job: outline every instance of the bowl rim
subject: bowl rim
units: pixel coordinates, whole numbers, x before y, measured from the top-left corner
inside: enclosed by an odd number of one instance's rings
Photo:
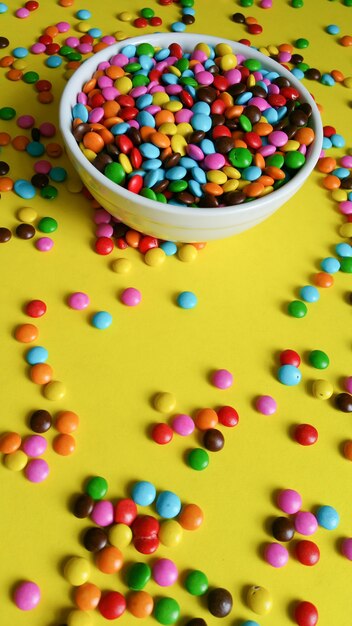
[[[233,212],[238,216],[246,216],[250,217],[250,213],[259,210],[274,197],[276,203],[282,203],[302,185],[311,173],[317,162],[322,149],[323,135],[323,129],[320,114],[314,99],[310,93],[293,74],[279,63],[263,54],[254,48],[226,38],[198,33],[156,33],[136,37],[132,37],[108,46],[83,62],[81,66],[76,70],[66,85],[61,97],[59,109],[59,123],[64,142],[81,167],[98,183],[123,200],[138,202],[151,210],[158,211],[165,215],[190,216],[191,211],[194,217],[204,218],[215,217],[229,217]],[[163,203],[149,199],[134,193],[110,180],[102,173],[84,156],[72,134],[71,125],[72,120],[71,109],[76,100],[72,101],[72,97],[78,95],[77,86],[81,87],[92,75],[100,63],[119,53],[122,48],[128,45],[136,45],[146,42],[156,46],[167,46],[175,42],[185,47],[193,47],[199,43],[205,43],[214,46],[220,43],[230,44],[235,54],[241,54],[247,57],[254,58],[262,62],[264,68],[276,72],[290,80],[291,84],[299,91],[303,101],[309,103],[312,108],[312,125],[315,135],[313,143],[308,147],[309,157],[301,169],[286,184],[270,193],[252,201],[240,204],[214,208],[192,208]]]

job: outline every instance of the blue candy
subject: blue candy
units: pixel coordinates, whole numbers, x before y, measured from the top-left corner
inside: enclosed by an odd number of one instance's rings
[[[36,346],[29,349],[25,357],[28,364],[33,365],[40,363],[45,363],[48,358],[48,352],[46,348],[40,346]]]
[[[91,13],[90,11],[85,9],[81,9],[76,12],[75,16],[77,19],[84,20],[90,19],[92,14]]]
[[[283,384],[287,386],[293,386],[298,385],[301,380],[302,375],[299,369],[292,365],[284,365],[279,368],[278,373],[278,380]]]
[[[339,33],[340,31],[340,27],[334,24],[331,24],[326,27],[326,31],[328,34],[335,35]]]
[[[291,71],[291,72],[298,80],[302,80],[304,77],[304,72],[298,68],[293,68]]]
[[[130,128],[129,124],[126,122],[119,122],[121,123],[114,124],[110,129],[113,135],[121,135],[126,133]]]
[[[154,158],[156,159],[149,159],[143,162],[142,167],[143,170],[148,171],[153,170],[157,170],[162,167],[162,162],[160,159]]]
[[[342,167],[338,167],[332,171],[332,174],[336,176],[341,179],[343,179],[349,177],[350,173],[349,169]]]
[[[171,168],[166,171],[166,179],[174,181],[177,180],[182,180],[185,176],[187,172],[187,171],[184,167],[180,166],[176,166]]]
[[[24,58],[29,54],[28,49],[27,49],[23,47],[16,47],[16,48],[12,50],[12,54],[14,57],[19,59]]]
[[[149,113],[150,112],[144,111],[140,111],[142,112],[139,112],[136,118],[137,122],[142,126],[148,126],[154,128],[156,124],[154,116]]]
[[[190,123],[193,129],[196,130],[200,131],[207,132],[211,129],[212,125],[212,121],[210,117],[206,115],[199,113],[197,113],[192,116]]]
[[[45,146],[41,143],[37,141],[33,141],[29,143],[28,143],[26,147],[26,151],[29,155],[34,157],[38,157],[43,155],[45,151]]]
[[[332,143],[329,137],[323,137],[322,148],[325,150],[330,149],[332,147]]]
[[[346,243],[340,243],[335,246],[335,250],[339,257],[351,257],[352,255],[352,247],[350,244]]]
[[[105,311],[100,311],[95,314],[92,319],[92,324],[95,328],[100,329],[107,329],[112,323],[112,315],[109,313]]]
[[[67,176],[67,171],[62,167],[57,167],[54,167],[50,170],[49,175],[50,179],[56,182],[62,182],[66,180]]]
[[[14,184],[14,188],[13,188],[16,194],[20,197],[24,199],[32,199],[36,194],[36,190],[34,186],[28,181],[23,179],[18,179]]]
[[[340,519],[338,512],[332,507],[327,505],[319,507],[315,514],[317,520],[319,525],[320,526],[328,530],[334,530],[339,525]]]
[[[199,183],[195,180],[194,179],[190,179],[188,182],[188,186],[190,191],[193,195],[197,197],[201,197],[203,196],[203,192],[201,187]]]
[[[159,247],[165,252],[166,256],[173,256],[177,251],[177,246],[174,242],[170,241],[164,241],[166,242],[162,242]]]
[[[159,515],[164,518],[169,519],[176,517],[179,513],[181,509],[181,501],[179,497],[174,493],[170,491],[164,491],[159,494],[156,503],[156,510]]]
[[[61,66],[62,62],[62,57],[61,57],[57,55],[53,55],[49,57],[48,57],[45,62],[46,66],[50,68],[56,68],[60,66]]]
[[[236,99],[236,104],[241,104],[239,105],[246,104],[253,96],[254,95],[250,92],[244,92],[243,94],[239,95]]]
[[[72,115],[73,119],[79,118],[85,124],[88,120],[88,110],[83,104],[79,103],[73,106],[72,111]]]
[[[262,174],[262,170],[259,167],[255,166],[249,166],[242,171],[242,177],[246,180],[250,181],[254,181],[258,179]]]
[[[196,295],[193,292],[185,291],[179,294],[177,298],[177,303],[180,308],[185,309],[191,309],[195,308],[198,302]]]
[[[144,182],[144,186],[148,187],[149,188],[153,187],[158,181],[159,180],[159,176],[158,172],[161,170],[151,170],[145,175]]]
[[[170,50],[167,48],[162,48],[162,49],[155,53],[155,58],[157,62],[164,60],[170,56]]]
[[[203,139],[200,143],[199,145],[201,149],[205,155],[208,155],[216,153],[216,151],[214,143],[209,139]]]
[[[128,44],[121,49],[120,53],[124,55],[128,58],[132,58],[132,57],[136,56],[136,46],[131,44]]]
[[[342,135],[338,134],[332,134],[330,137],[331,142],[333,147],[337,147],[340,148],[345,146],[345,140]]]
[[[301,288],[299,293],[301,298],[306,302],[311,303],[316,302],[319,300],[320,296],[319,292],[317,288],[313,286],[308,285]]]
[[[200,184],[205,184],[207,181],[206,175],[204,171],[199,167],[197,166],[191,170],[191,173],[194,179]]]
[[[139,58],[139,62],[143,69],[148,71],[148,72],[153,68],[154,64],[152,58],[147,55],[141,55]]]
[[[98,38],[102,36],[102,30],[98,28],[91,28],[88,32],[89,35],[94,38]]]
[[[156,495],[156,491],[155,486],[151,483],[147,481],[139,481],[133,486],[131,496],[135,503],[141,506],[148,506],[154,502]]]
[[[187,169],[191,169],[197,167],[197,163],[194,159],[185,156],[180,159],[179,164]]]
[[[0,2],[0,14],[4,13],[8,10],[8,6],[4,3]]]
[[[158,158],[160,154],[160,150],[158,147],[151,143],[146,142],[146,143],[141,144],[139,147],[139,151],[141,152],[142,156],[148,159],[156,159]]]
[[[211,111],[209,104],[203,101],[201,101],[194,104],[191,109],[194,114],[203,114],[207,116],[209,116]]]
[[[335,81],[333,77],[329,74],[327,73],[323,73],[320,80],[321,83],[327,86],[333,86],[335,85]]]
[[[321,263],[321,266],[322,270],[328,273],[333,274],[339,271],[340,267],[340,263],[336,258],[332,257],[328,257],[324,259],[323,259]]]
[[[138,109],[143,109],[146,107],[151,105],[153,101],[153,96],[150,94],[145,94],[139,97],[138,97],[135,104]]]
[[[176,32],[184,32],[186,29],[186,25],[182,22],[175,22],[171,24],[171,31]]]
[[[248,620],[244,622],[239,626],[260,626],[259,623],[252,620]]]

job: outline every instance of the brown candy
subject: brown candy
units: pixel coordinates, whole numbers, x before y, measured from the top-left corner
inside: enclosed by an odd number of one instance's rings
[[[295,109],[289,116],[289,120],[290,124],[292,124],[298,127],[303,127],[304,125],[305,127],[308,122],[308,116],[301,110],[303,109]]]
[[[238,12],[237,12],[232,15],[232,21],[234,21],[236,23],[240,23],[244,24],[245,22],[245,17],[242,13]]]
[[[44,410],[35,410],[31,415],[29,422],[30,427],[32,431],[38,433],[42,433],[47,432],[50,428],[52,424],[52,416],[48,411]]]
[[[212,428],[207,430],[206,430],[203,436],[203,444],[206,449],[213,452],[220,451],[224,446],[225,441],[222,432],[217,429]]]
[[[226,205],[228,206],[241,204],[246,201],[246,196],[240,191],[235,191],[224,194],[223,198]]]
[[[309,68],[305,73],[305,78],[309,79],[310,80],[316,80],[316,81],[320,80],[321,76],[321,72],[316,68]]]
[[[190,136],[189,143],[196,144],[200,143],[205,137],[205,132],[203,131],[194,131]]]
[[[177,153],[174,153],[170,155],[166,157],[166,158],[163,162],[163,166],[166,168],[171,168],[177,165],[181,158],[181,154]]]
[[[106,166],[107,165],[113,161],[112,157],[110,155],[103,153],[99,153],[95,158],[92,163],[100,172],[103,172]]]
[[[8,173],[10,168],[7,162],[4,161],[0,161],[0,176],[4,176]]]
[[[200,100],[210,104],[217,98],[217,92],[214,88],[210,87],[200,87],[197,91],[197,96],[198,100]]]
[[[249,119],[252,124],[254,124],[260,121],[261,117],[261,112],[259,108],[253,105],[248,105],[244,110],[244,115]]]
[[[87,529],[84,535],[83,542],[86,549],[91,552],[96,552],[102,550],[106,546],[107,542],[107,536],[103,529],[94,527]]]
[[[232,611],[233,601],[231,593],[227,590],[223,588],[215,588],[210,591],[207,598],[208,608],[211,614],[217,617],[225,617]]]
[[[36,232],[34,227],[30,224],[23,223],[19,225],[18,225],[16,229],[16,234],[20,239],[24,239],[27,240],[33,238]]]
[[[216,151],[221,154],[226,154],[231,151],[234,146],[234,143],[232,137],[223,136],[216,139],[215,138],[214,144],[215,142]]]
[[[348,413],[352,412],[352,395],[346,392],[345,392],[338,394],[335,398],[335,402],[337,407],[340,411]]]
[[[195,21],[195,20],[194,16],[190,15],[183,15],[182,18],[182,22],[187,25],[192,25]]]
[[[3,227],[0,227],[0,243],[4,243],[8,242],[11,239],[12,235],[11,231],[7,228]]]
[[[31,181],[32,185],[35,187],[40,189],[43,188],[49,184],[49,178],[45,174],[37,173],[32,176]]]
[[[285,517],[279,517],[274,520],[272,527],[272,533],[274,538],[278,541],[283,542],[287,542],[291,540],[294,536],[295,532],[295,527],[292,521]]]
[[[73,510],[73,514],[78,518],[85,518],[89,516],[92,512],[94,507],[94,501],[88,494],[84,494],[79,495],[74,504]]]
[[[187,621],[188,622],[184,625],[187,626],[207,626],[207,624],[204,619],[200,618],[192,618],[191,620]]]

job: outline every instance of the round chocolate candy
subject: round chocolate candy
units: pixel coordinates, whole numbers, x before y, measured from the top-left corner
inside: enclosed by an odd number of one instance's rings
[[[83,543],[86,549],[91,552],[96,552],[102,550],[106,546],[107,542],[107,536],[103,529],[95,527],[91,527],[84,533]]]
[[[200,618],[192,618],[192,619],[188,621],[185,625],[186,626],[207,626],[207,624],[204,619]]]
[[[34,227],[30,224],[27,224],[23,223],[19,225],[18,225],[16,229],[16,234],[20,239],[24,239],[27,240],[33,238],[36,232]]]
[[[348,413],[352,412],[352,395],[348,393],[344,392],[343,393],[337,394],[335,398],[335,402],[337,407],[340,411]]]
[[[38,433],[42,433],[47,432],[50,428],[52,424],[52,418],[49,412],[45,410],[36,410],[31,414],[29,422],[30,427],[32,431]]]
[[[224,437],[220,430],[213,428],[209,428],[211,429],[206,430],[203,437],[203,445],[207,450],[215,452],[221,450],[224,446]]]
[[[208,608],[211,614],[215,616],[221,618],[226,617],[230,613],[232,609],[233,601],[231,593],[227,590],[223,588],[215,588],[210,591],[207,598]]]
[[[286,542],[290,541],[293,537],[295,533],[295,528],[293,522],[289,519],[285,517],[279,517],[274,520],[272,527],[273,536],[276,540],[282,542]]]
[[[12,235],[11,231],[8,228],[4,227],[0,227],[0,243],[4,243],[8,242],[11,239]]]
[[[78,518],[85,518],[89,516],[92,512],[94,507],[94,501],[89,495],[85,494],[79,495],[74,504],[73,510],[73,514]]]

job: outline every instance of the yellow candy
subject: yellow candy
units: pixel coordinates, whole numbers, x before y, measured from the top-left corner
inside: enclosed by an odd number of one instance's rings
[[[241,175],[239,171],[235,168],[231,166],[225,166],[224,168],[223,166],[223,171],[227,176],[228,178],[235,179],[240,179],[241,177]]]
[[[21,222],[30,223],[34,221],[37,217],[37,212],[33,209],[30,207],[24,207],[20,209],[19,209],[17,213],[17,217]]]
[[[87,559],[80,557],[71,557],[66,563],[64,569],[64,577],[71,585],[76,586],[80,586],[89,580],[89,578],[91,571],[91,567],[89,562]]]
[[[169,122],[165,122],[158,128],[159,132],[172,136],[176,134],[177,132],[177,128],[176,124]]]
[[[235,191],[238,187],[238,180],[234,179],[231,179],[226,181],[226,183],[222,185],[224,193]]]
[[[339,234],[343,237],[350,238],[348,237],[352,237],[352,222],[347,222],[342,225],[339,230]]]
[[[79,145],[80,148],[85,157],[91,162],[96,158],[97,154],[93,151],[87,148],[85,148],[84,144],[81,142]]]
[[[110,544],[117,548],[122,549],[126,547],[131,543],[133,535],[131,528],[125,524],[121,523],[117,523],[119,524],[114,525],[110,528],[108,536]]]
[[[324,400],[328,399],[332,396],[334,389],[333,390],[333,385],[329,382],[325,380],[317,380],[313,382],[312,390],[314,397]],[[352,226],[352,222],[350,225]]]
[[[127,11],[124,11],[119,14],[119,19],[124,22],[127,22],[132,21],[133,17],[133,14]]]
[[[288,140],[286,144],[280,148],[283,152],[296,151],[299,149],[300,145],[298,141],[294,140]]]
[[[264,615],[270,612],[272,605],[272,599],[270,594],[268,590],[262,587],[258,586],[253,586],[249,588],[247,595],[247,603],[251,610],[260,615]]]
[[[167,93],[165,92],[157,92],[153,94],[153,104],[157,106],[160,106],[167,102],[169,102],[170,99]]]
[[[78,32],[87,33],[92,27],[92,25],[84,21],[80,22],[76,25],[76,30],[80,31]]]
[[[69,613],[67,620],[67,626],[92,626],[93,622],[92,619],[91,614],[85,611],[75,610],[74,610]]]
[[[350,77],[346,77],[343,81],[343,85],[348,88],[352,88],[352,76],[348,76]]]
[[[152,249],[148,250],[144,256],[144,260],[147,265],[154,267],[162,265],[164,263],[166,256],[164,251],[160,248],[157,248],[157,247]]]
[[[181,76],[181,72],[177,67],[173,66],[169,66],[167,71],[179,77]]]
[[[171,147],[173,151],[173,152],[181,154],[181,156],[185,156],[186,154],[187,141],[186,140],[182,135],[176,134],[171,138]]]
[[[273,186],[266,186],[260,195],[260,197],[267,195],[273,191],[274,191],[274,190]]]
[[[14,471],[21,471],[27,464],[28,458],[26,454],[21,450],[17,450],[11,453],[4,456],[4,464],[9,470]]]
[[[169,100],[171,101],[165,103],[162,105],[162,109],[165,109],[174,113],[175,112],[180,111],[183,107],[182,103],[178,101],[174,100],[174,101]]]
[[[118,157],[118,159],[121,165],[126,173],[129,174],[133,171],[133,168],[131,164],[130,160],[126,154],[122,153],[120,153]]]
[[[226,175],[223,171],[217,170],[211,170],[206,173],[207,180],[210,182],[215,183],[221,185],[223,185],[228,179]]]
[[[185,137],[193,132],[193,128],[192,127],[189,123],[184,122],[180,122],[182,123],[177,124],[177,134],[182,136]]]
[[[338,202],[342,202],[347,200],[348,196],[347,191],[346,191],[343,189],[336,189],[331,192],[331,197],[334,201]]]
[[[264,47],[260,47],[259,50],[260,52],[266,56],[270,56],[270,53],[268,49]]]
[[[226,54],[223,56],[221,56],[220,62],[220,66],[223,71],[228,71],[234,68],[236,68],[237,64],[237,59],[235,55],[233,54]]]
[[[123,31],[118,31],[114,33],[114,36],[117,41],[121,41],[127,39],[128,35]]]
[[[114,272],[121,274],[125,274],[129,272],[131,268],[131,261],[127,259],[123,258],[119,258],[115,260],[114,260],[112,264],[112,268]]]
[[[180,524],[175,520],[167,520],[161,523],[159,531],[158,536],[162,544],[168,547],[176,547],[181,542],[183,535],[183,530]]]
[[[161,392],[155,395],[153,405],[154,403],[154,408],[158,411],[162,413],[170,413],[175,409],[176,405],[176,398],[172,393],[168,392]]]
[[[205,53],[207,56],[209,58],[211,54],[211,51],[208,45],[204,43],[200,43],[195,46],[195,50],[199,50]]]
[[[273,45],[269,45],[267,48],[270,55],[278,55],[279,53],[279,51],[277,47]]]
[[[251,87],[255,86],[256,82],[256,80],[254,76],[253,75],[249,75],[246,82],[247,87]]]
[[[250,182],[246,180],[242,179],[240,180],[238,180],[238,189],[241,190],[249,184],[250,184]]]
[[[126,94],[132,89],[133,85],[132,80],[127,76],[122,76],[124,77],[117,78],[114,83],[114,85],[118,91],[122,94]]]
[[[216,44],[215,51],[217,55],[222,57],[226,55],[233,55],[234,57],[233,52],[231,46],[228,44],[222,43]]]
[[[12,68],[19,70],[24,70],[27,66],[27,62],[22,59],[18,59],[12,64]]]
[[[198,254],[198,250],[191,244],[183,244],[178,250],[177,255],[180,260],[184,262],[191,262],[195,260],[197,258]]]
[[[66,387],[62,382],[58,381],[52,380],[45,385],[43,391],[44,395],[48,400],[55,401],[60,400],[64,398],[66,394]]]

